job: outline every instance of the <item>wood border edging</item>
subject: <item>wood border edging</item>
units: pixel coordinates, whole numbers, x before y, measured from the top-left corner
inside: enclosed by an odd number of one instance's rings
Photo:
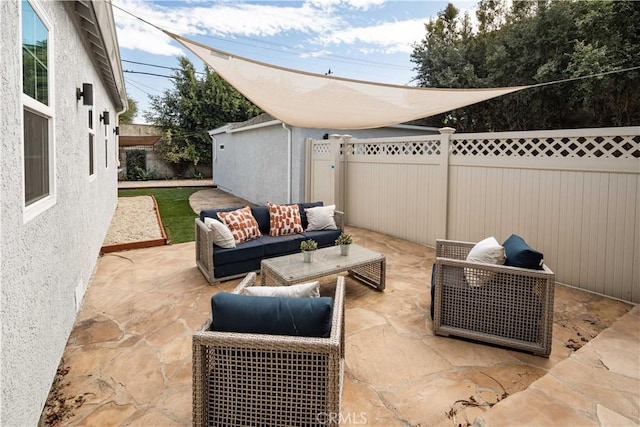
[[[153,195],[148,195],[152,198],[157,221],[161,232],[162,238],[143,241],[139,241],[103,246],[101,247],[100,254],[115,252],[126,250],[147,248],[166,245],[168,241],[167,237],[161,218],[158,206],[157,201]]]

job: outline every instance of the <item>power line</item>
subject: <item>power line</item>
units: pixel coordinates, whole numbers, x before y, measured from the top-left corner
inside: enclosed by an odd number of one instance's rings
[[[165,66],[154,64],[141,62],[137,61],[125,60],[123,58],[122,62],[130,63],[140,65],[158,68],[166,69],[174,71],[181,71],[181,69],[180,68]],[[197,71],[194,72],[197,73],[195,74],[206,75],[205,73]]]
[[[159,77],[167,78],[171,79],[175,78],[174,76],[170,76],[153,73],[139,71],[127,70],[126,69],[122,71],[125,73],[138,74],[154,76]]]

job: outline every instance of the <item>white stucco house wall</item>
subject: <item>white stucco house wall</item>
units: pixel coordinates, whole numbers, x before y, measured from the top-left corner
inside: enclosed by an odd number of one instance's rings
[[[373,129],[342,131],[343,130],[307,128],[289,126],[266,113],[244,122],[228,124],[208,132],[212,139],[212,174],[214,183],[222,190],[256,204],[298,202],[305,201],[305,173],[307,138],[320,139],[335,134],[348,134],[355,138],[397,137],[430,134],[438,134],[437,128],[405,124]]]
[[[35,426],[39,419],[85,291],[96,265],[97,258],[117,203],[117,140],[113,130],[117,124],[117,114],[126,108],[126,95],[112,10],[109,2],[87,0],[81,1],[1,0],[0,5],[0,222],[0,299],[1,349],[0,380],[1,387],[0,426]]]

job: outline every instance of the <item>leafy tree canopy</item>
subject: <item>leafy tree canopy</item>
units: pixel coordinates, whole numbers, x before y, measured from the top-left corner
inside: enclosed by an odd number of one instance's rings
[[[150,111],[145,113],[145,118],[163,131],[164,135],[158,146],[161,158],[173,164],[175,172],[182,176],[190,166],[202,163],[206,164],[211,162],[211,140],[207,131],[229,122],[243,121],[260,114],[261,110],[244,97],[215,73],[206,67],[204,73],[197,73],[192,63],[185,57],[180,57],[179,61],[180,69],[175,72],[173,78],[175,87],[165,91],[161,96],[150,96]]]
[[[451,3],[425,26],[426,37],[415,45],[411,56],[418,84],[425,87],[474,88],[524,85],[548,82],[640,66],[640,7],[634,1],[513,1],[509,7],[505,0],[481,0],[476,13],[478,28],[472,29],[470,15],[462,15]],[[452,126],[461,131],[487,131],[595,127],[638,125],[640,119],[640,70],[624,72],[528,89],[431,118],[431,124]]]
[[[138,110],[138,106],[137,101],[129,97],[127,99],[128,104],[128,108],[124,113],[119,116],[119,124],[132,124],[135,117],[136,117]]]

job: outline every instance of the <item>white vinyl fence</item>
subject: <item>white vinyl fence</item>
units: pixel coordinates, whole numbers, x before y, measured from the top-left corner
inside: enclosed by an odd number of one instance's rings
[[[346,224],[379,232],[434,247],[436,239],[476,241],[492,235],[502,242],[512,233],[520,235],[532,246],[544,253],[546,263],[554,271],[559,282],[635,303],[640,302],[640,127],[615,128],[472,134],[455,134],[453,129],[442,129],[441,134],[418,137],[358,140],[346,136],[323,140],[310,140],[307,173],[307,200],[323,200],[345,210]]]

